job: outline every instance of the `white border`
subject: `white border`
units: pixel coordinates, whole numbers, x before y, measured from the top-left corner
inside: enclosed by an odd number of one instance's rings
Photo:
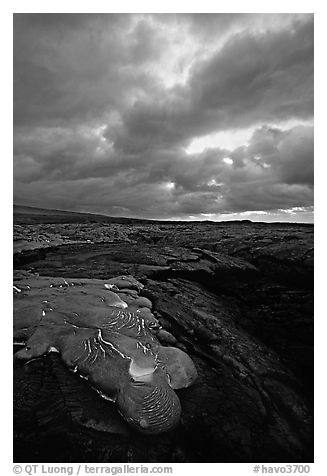
[[[311,465],[311,474],[326,474],[326,429],[327,425],[326,412],[327,401],[326,388],[327,373],[325,369],[326,359],[327,315],[325,294],[326,280],[326,252],[327,218],[325,210],[326,202],[325,194],[326,184],[326,120],[325,116],[326,98],[324,91],[327,83],[325,66],[326,60],[326,9],[322,1],[277,1],[272,2],[254,1],[243,2],[239,1],[217,2],[203,0],[199,2],[181,1],[166,1],[161,3],[150,1],[128,1],[112,2],[95,0],[74,2],[65,0],[49,1],[22,1],[2,2],[0,20],[2,65],[0,79],[2,98],[2,146],[1,168],[3,181],[1,189],[2,207],[1,248],[2,253],[1,294],[2,311],[1,342],[2,383],[1,400],[2,443],[1,447],[3,474],[12,474],[12,352],[11,347],[12,297],[11,279],[12,273],[12,79],[12,12],[114,12],[150,12],[156,13],[195,12],[282,13],[315,13],[315,98],[315,149],[315,254],[318,258],[315,262],[315,314],[317,318],[315,326],[315,357],[316,361],[315,374],[315,463]],[[174,465],[174,474],[191,474],[203,470],[209,475],[219,474],[228,475],[236,474],[245,475],[252,473],[253,464],[208,464]]]

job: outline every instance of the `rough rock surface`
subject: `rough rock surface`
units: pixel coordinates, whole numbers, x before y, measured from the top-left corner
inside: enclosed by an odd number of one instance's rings
[[[161,346],[156,336],[161,326],[146,306],[128,306],[113,290],[129,289],[139,291],[145,287],[131,276],[122,276],[103,282],[99,280],[71,280],[31,277],[14,284],[14,338],[19,341],[26,340],[26,346],[15,354],[15,358],[29,362],[52,352],[58,352],[66,366],[81,377],[88,380],[90,384],[102,397],[117,403],[118,408],[124,419],[140,431],[149,434],[159,434],[170,430],[178,424],[181,412],[180,402],[173,389],[186,388],[196,381],[197,373],[195,367],[188,355],[178,348]],[[136,303],[143,303],[142,298],[135,298]],[[150,300],[143,298],[146,305]]]
[[[133,276],[145,286],[140,290],[113,290],[122,300],[146,298],[153,306],[143,308],[154,315],[164,329],[161,345],[175,346],[190,355],[198,370],[198,378],[192,387],[177,390],[182,410],[179,426],[166,434],[151,436],[135,433],[116,412],[115,405],[104,400],[88,387],[88,383],[69,371],[55,352],[23,365],[16,361],[14,375],[15,461],[166,462],[312,462],[313,296],[313,228],[309,226],[281,224],[257,224],[247,223],[159,224],[119,226],[125,239],[110,243],[91,240],[103,225],[88,224],[89,235],[84,236],[94,242],[49,247],[42,256],[23,251],[15,255],[15,284],[17,288],[32,273],[69,279],[107,280],[125,274]],[[46,229],[49,224],[41,224],[39,229]],[[32,317],[26,327],[34,326]]]

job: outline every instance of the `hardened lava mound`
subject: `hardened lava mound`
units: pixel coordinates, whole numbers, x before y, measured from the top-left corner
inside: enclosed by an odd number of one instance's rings
[[[180,401],[174,390],[191,386],[198,375],[194,364],[188,355],[178,348],[161,346],[158,337],[163,330],[151,311],[152,305],[151,301],[140,294],[144,286],[131,276],[121,276],[104,281],[85,279],[68,279],[31,276],[20,280],[14,284],[14,338],[16,343],[24,343],[24,347],[15,354],[14,358],[27,361],[44,356],[50,352],[58,352],[66,366],[82,378],[87,379],[90,385],[102,397],[116,403],[119,412],[126,421],[143,433],[158,434],[171,430],[178,424],[181,413]]]

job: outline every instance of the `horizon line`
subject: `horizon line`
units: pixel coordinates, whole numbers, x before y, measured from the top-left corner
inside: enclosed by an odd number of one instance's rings
[[[77,214],[92,215],[100,217],[118,219],[142,220],[152,222],[174,222],[197,223],[217,223],[240,222],[263,223],[285,224],[314,225],[314,221],[310,222],[286,221],[280,221],[276,220],[268,221],[263,220],[261,221],[252,220],[247,218],[236,218],[231,220],[227,220],[219,219],[221,220],[199,219],[193,219],[171,218],[147,218],[141,217],[121,216],[108,215],[98,212],[91,212],[68,210],[67,209],[51,208],[38,207],[29,205],[24,205],[13,203],[13,207],[19,207],[30,208],[38,210],[54,211]],[[253,211],[254,214],[257,211]],[[240,214],[245,212],[239,212]],[[236,212],[230,212],[233,213],[238,213]]]

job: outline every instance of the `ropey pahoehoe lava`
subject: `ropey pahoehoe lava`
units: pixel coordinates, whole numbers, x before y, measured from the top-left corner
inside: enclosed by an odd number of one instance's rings
[[[69,369],[88,381],[91,386],[102,397],[116,403],[118,410],[126,421],[143,433],[156,434],[171,430],[178,424],[181,413],[181,405],[175,390],[189,386],[196,380],[197,372],[193,362],[187,354],[178,348],[162,346],[158,338],[163,331],[167,335],[151,311],[152,305],[151,301],[145,297],[138,295],[144,286],[131,276],[121,276],[107,280],[68,279],[32,276],[19,281],[14,287],[14,337],[16,342],[24,343],[25,347],[15,353],[15,359],[27,361],[42,357],[50,352],[58,352]]]

